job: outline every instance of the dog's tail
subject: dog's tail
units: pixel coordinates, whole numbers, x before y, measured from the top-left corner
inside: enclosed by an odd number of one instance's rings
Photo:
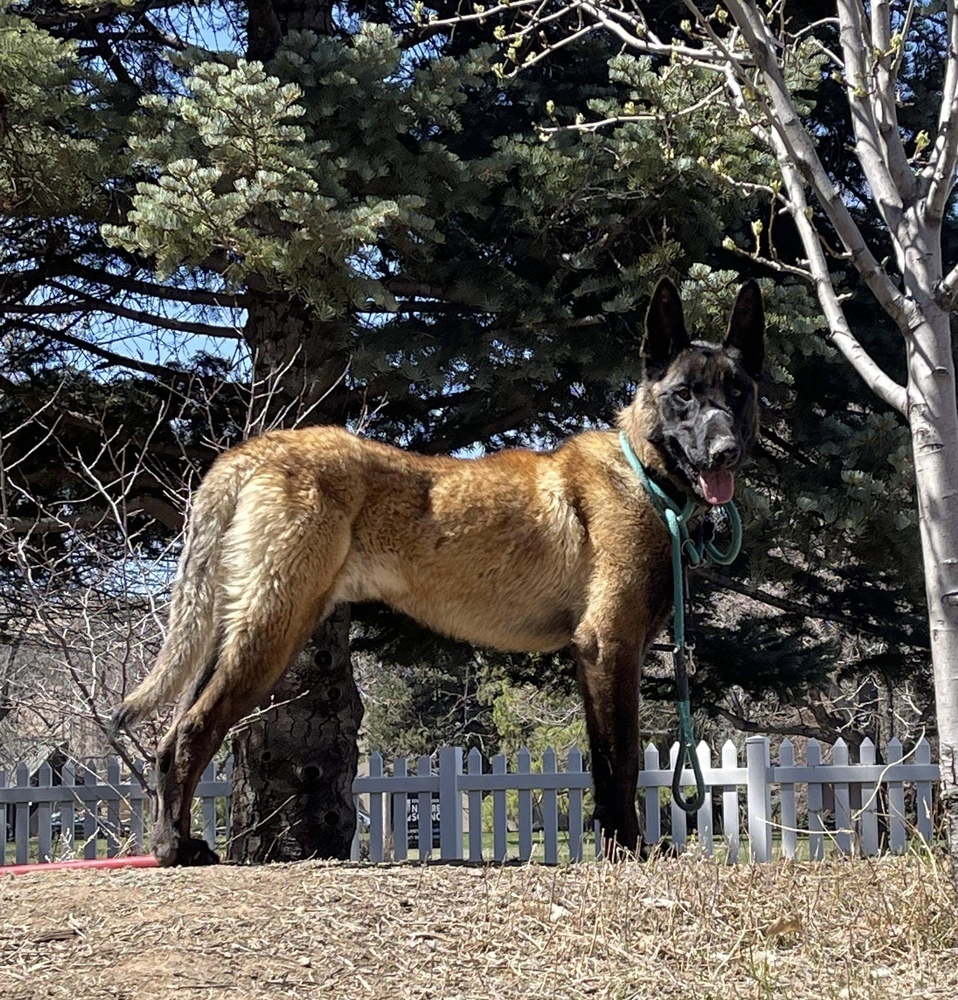
[[[134,726],[161,706],[173,700],[217,655],[218,634],[217,608],[222,540],[233,519],[241,487],[247,477],[244,463],[221,462],[213,467],[195,495],[185,542],[172,592],[167,635],[151,671],[138,687],[122,701],[113,715],[112,728],[114,732]]]

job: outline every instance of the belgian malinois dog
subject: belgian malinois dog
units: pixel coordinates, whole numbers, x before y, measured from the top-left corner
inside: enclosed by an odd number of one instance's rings
[[[640,845],[635,799],[639,766],[638,693],[642,658],[666,620],[673,601],[669,533],[623,453],[618,430],[589,430],[547,453],[515,448],[475,459],[419,456],[327,426],[270,432],[237,446],[216,460],[197,493],[172,596],[169,633],[149,676],[116,710],[116,726],[128,726],[176,696],[180,699],[172,726],[158,749],[154,852],[161,865],[214,863],[219,859],[205,842],[190,837],[190,808],[196,782],[231,727],[266,697],[316,625],[341,601],[379,600],[448,636],[506,651],[551,652],[571,644],[577,659],[590,743],[597,818],[607,841],[632,852]],[[735,476],[758,432],[758,377],[763,357],[764,315],[760,291],[753,281],[740,290],[723,345],[689,340],[677,287],[664,278],[651,296],[644,342],[645,375],[632,402],[619,413],[618,425],[650,476],[677,499],[696,498],[703,509],[732,500]]]

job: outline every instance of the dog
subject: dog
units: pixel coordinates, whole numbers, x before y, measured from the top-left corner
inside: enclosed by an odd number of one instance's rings
[[[678,289],[662,278],[650,299],[643,345],[645,375],[614,429],[582,431],[548,453],[516,448],[473,459],[420,456],[328,426],[272,431],[237,446],[217,458],[197,492],[172,594],[169,631],[152,671],[117,709],[114,725],[127,728],[168,701],[179,698],[174,720],[157,751],[157,811],[153,847],[160,866],[204,864],[219,860],[205,841],[190,837],[190,806],[198,779],[232,726],[266,697],[317,625],[341,601],[379,600],[448,636],[505,651],[550,652],[570,645],[575,653],[590,746],[596,810],[605,842],[634,853],[641,843],[635,799],[639,766],[638,695],[642,660],[672,608],[671,536],[622,451],[620,430],[653,480],[678,501],[695,498],[702,511],[732,499],[736,475],[758,433],[758,378],[763,361],[764,315],[761,293],[753,280],[740,288],[722,345],[689,339]]]

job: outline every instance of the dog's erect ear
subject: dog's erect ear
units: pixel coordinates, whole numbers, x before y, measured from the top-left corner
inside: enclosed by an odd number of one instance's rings
[[[764,335],[765,323],[762,296],[758,284],[753,280],[749,280],[742,287],[737,297],[730,321],[729,329],[724,346],[736,348],[740,352],[745,369],[752,378],[758,378],[761,371],[764,355]]]
[[[680,351],[689,346],[690,340],[686,330],[680,296],[675,284],[669,278],[662,278],[656,286],[648,310],[642,351],[645,361],[647,378],[658,379],[664,374],[672,360]]]

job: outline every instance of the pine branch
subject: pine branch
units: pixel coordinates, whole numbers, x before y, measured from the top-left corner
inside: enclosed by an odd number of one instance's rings
[[[844,626],[851,631],[864,633],[887,639],[891,634],[896,638],[900,635],[898,630],[890,630],[880,623],[871,622],[864,618],[850,616],[823,608],[819,608],[796,601],[779,597],[757,587],[752,587],[708,570],[702,570],[697,573],[698,577],[708,582],[713,588],[724,589],[764,604],[787,613],[821,621],[827,621]]]
[[[117,274],[102,268],[91,267],[74,260],[49,260],[42,267],[18,269],[0,275],[0,298],[7,302],[23,302],[34,292],[55,278],[64,279],[75,278],[115,293],[123,292],[160,300],[166,300],[192,305],[228,308],[244,308],[243,294],[211,291],[207,289],[178,287]]]
[[[73,301],[55,303],[51,302],[36,305],[24,304],[6,306],[6,312],[11,315],[35,316],[68,314],[87,310],[91,307],[98,311],[145,325],[217,338],[237,340],[242,339],[242,331],[227,327],[178,319],[172,319],[142,310],[134,310],[108,300],[95,297],[53,281],[50,286],[73,297]]]
[[[204,288],[186,288],[128,277],[98,268],[89,267],[77,261],[70,261],[60,277],[74,276],[96,284],[105,285],[112,289],[157,299],[174,301],[192,305],[201,305],[226,308],[244,308],[244,298],[242,294],[212,291]]]
[[[185,378],[196,378],[200,377],[191,372],[149,362],[123,355],[60,330],[51,330],[33,323],[22,323],[23,327],[31,330],[39,335],[62,343],[93,355],[109,362],[112,366],[132,369],[155,377],[163,381],[181,381]],[[219,382],[222,380],[216,379],[211,381]]]

